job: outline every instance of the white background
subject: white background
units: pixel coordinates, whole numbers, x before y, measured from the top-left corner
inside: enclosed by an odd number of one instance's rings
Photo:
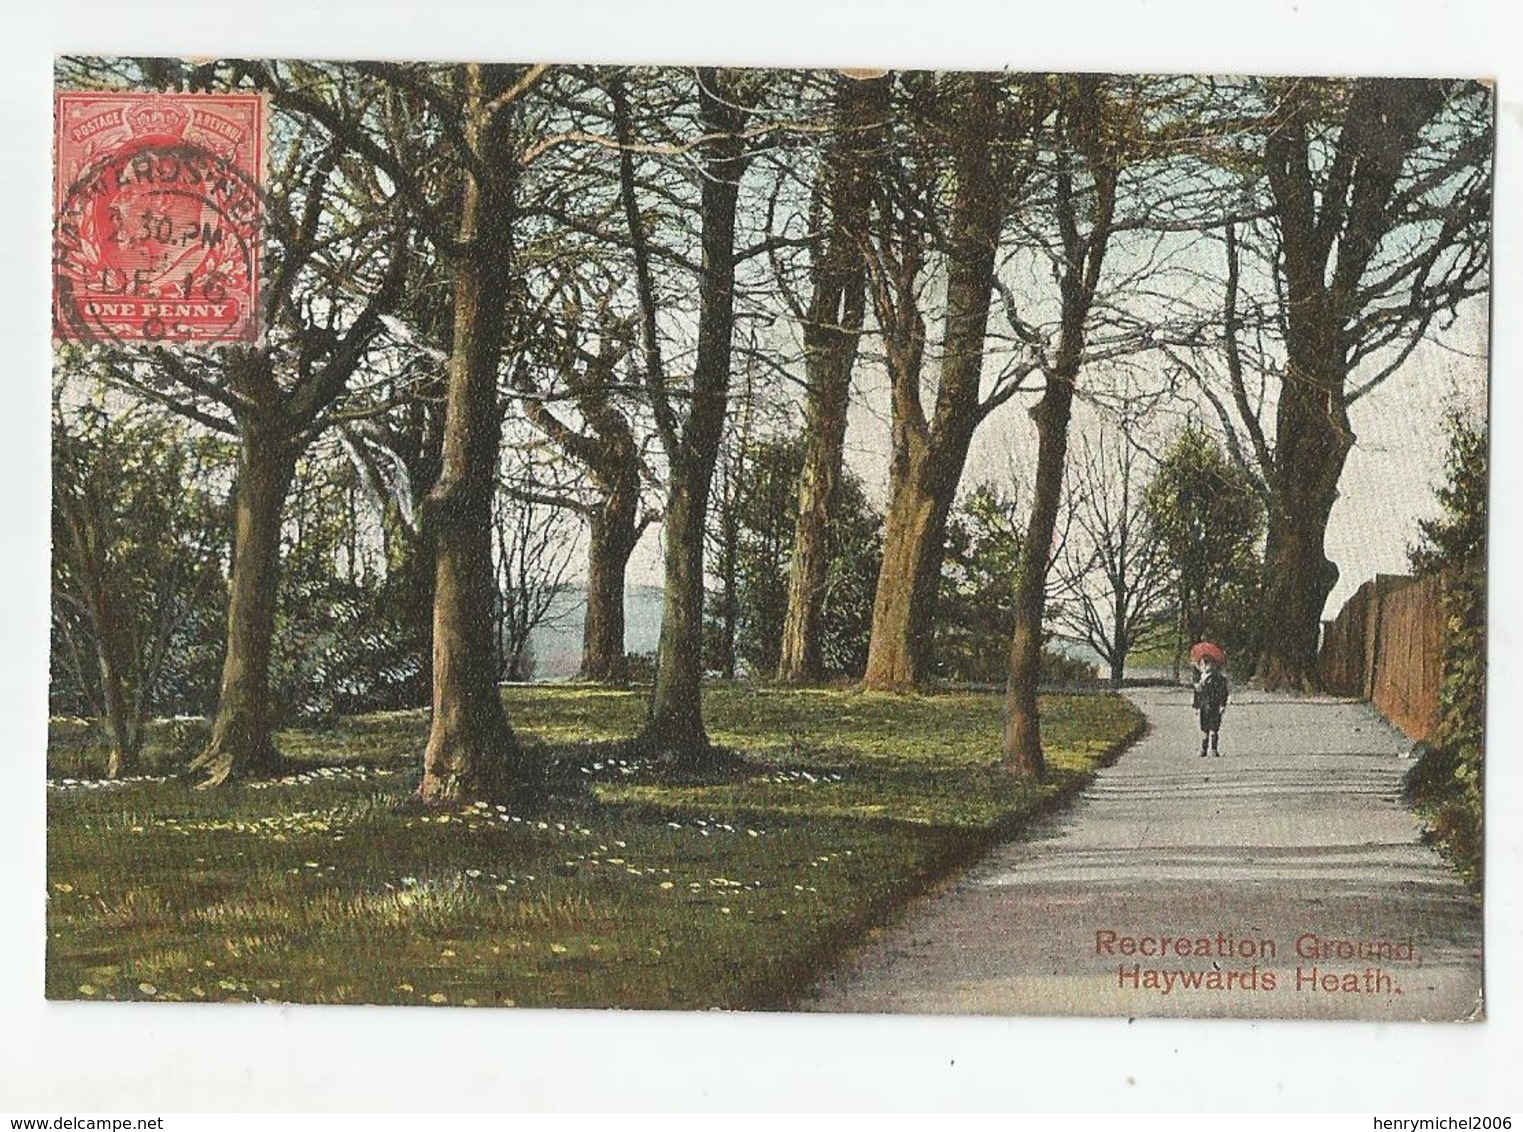
[[[679,1108],[1183,1109],[1412,1111],[1523,1110],[1520,890],[1519,632],[1517,491],[1523,484],[1523,400],[1519,396],[1519,153],[1523,124],[1518,21],[1506,2],[1230,3],[1222,0],[1007,4],[969,0],[764,0],[743,5],[694,0],[515,3],[165,2],[120,0],[14,12],[0,26],[4,163],[0,167],[0,458],[5,464],[2,530],[11,535],[0,570],[0,1114],[244,1110]],[[1489,1022],[1467,1026],[1020,1019],[928,1019],[59,1003],[42,1001],[44,859],[43,790],[46,719],[51,58],[55,52],[884,66],[1073,70],[1474,75],[1500,80],[1493,372],[1492,713],[1490,722],[1487,965]]]

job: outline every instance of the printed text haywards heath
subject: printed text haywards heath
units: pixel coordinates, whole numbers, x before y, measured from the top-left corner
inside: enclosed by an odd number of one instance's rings
[[[1167,994],[1186,990],[1252,992],[1271,992],[1284,989],[1305,993],[1400,995],[1403,989],[1388,964],[1413,964],[1417,959],[1412,939],[1364,939],[1329,937],[1313,931],[1299,933],[1285,956],[1296,958],[1295,969],[1272,969],[1283,949],[1275,939],[1221,930],[1213,933],[1133,935],[1113,929],[1098,929],[1095,933],[1095,955],[1118,958],[1118,987]]]

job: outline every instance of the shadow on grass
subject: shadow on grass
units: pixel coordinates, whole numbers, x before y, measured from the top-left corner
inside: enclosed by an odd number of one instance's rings
[[[1043,829],[1093,781],[1094,772],[1063,773],[1058,787],[1046,793],[1035,806],[1020,813],[1007,813],[984,829],[947,830],[942,848],[888,900],[863,910],[859,915],[835,925],[820,941],[814,952],[791,963],[770,986],[757,986],[753,1009],[777,1011],[792,1011],[811,995],[829,969],[844,964],[870,933],[902,920],[911,910],[946,888],[999,844],[1041,836]],[[1109,746],[1097,762],[1097,769],[1114,765],[1127,750],[1144,738],[1151,726],[1140,715],[1131,729]]]
[[[675,777],[613,733],[637,713],[628,697],[544,694],[537,728],[523,728],[525,754],[553,787],[546,812],[522,815],[498,805],[427,810],[411,808],[426,729],[425,712],[352,719],[319,733],[282,733],[281,742],[304,768],[292,783],[252,783],[207,793],[164,781],[102,791],[49,790],[49,998],[106,997],[488,1005],[786,1009],[860,938],[1003,841],[1024,835],[1069,801],[1141,731],[1139,713],[1119,701],[1060,705],[1045,719],[1056,765],[1042,783],[1018,783],[999,770],[988,742],[1000,708],[996,699],[894,701],[844,695],[746,697],[716,703],[748,750],[724,749],[702,771]],[[545,742],[574,728],[589,739]]]

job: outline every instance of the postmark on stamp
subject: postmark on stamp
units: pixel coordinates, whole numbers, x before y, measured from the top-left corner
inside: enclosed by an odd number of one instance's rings
[[[245,343],[258,340],[262,198],[260,190],[265,156],[265,103],[258,94],[170,94],[106,91],[59,93],[55,116],[54,333],[58,341],[196,344]]]

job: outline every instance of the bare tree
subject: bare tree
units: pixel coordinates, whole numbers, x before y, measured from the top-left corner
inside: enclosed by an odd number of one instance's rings
[[[552,129],[526,109],[529,97],[551,74],[548,65],[461,65],[355,64],[351,73],[379,79],[393,98],[391,122],[405,115],[408,128],[378,135],[373,118],[355,114],[319,87],[294,82],[274,85],[276,103],[328,127],[348,151],[384,174],[410,219],[452,271],[452,326],[444,389],[444,412],[439,475],[423,506],[423,521],[434,543],[433,712],[419,797],[430,802],[538,796],[538,785],[522,766],[521,751],[496,689],[493,609],[496,598],[492,552],[492,516],[501,434],[498,380],[519,267],[523,175],[538,156],[577,139]]]
[[[1324,552],[1324,533],[1346,457],[1354,441],[1347,407],[1391,374],[1408,357],[1436,316],[1483,287],[1487,278],[1490,200],[1490,92],[1473,83],[1403,80],[1364,80],[1351,84],[1300,83],[1283,90],[1264,152],[1267,179],[1277,209],[1286,367],[1276,410],[1275,447],[1267,469],[1272,488],[1260,621],[1277,629],[1265,636],[1255,679],[1265,687],[1316,687],[1316,653],[1323,605],[1338,576]],[[1365,358],[1377,367],[1356,385],[1350,378]],[[1336,122],[1335,136],[1326,135],[1329,118]]]
[[[533,677],[532,635],[536,629],[554,622],[556,601],[563,595],[575,548],[566,510],[505,492],[498,494],[493,518],[494,550],[498,588],[495,613],[497,653],[496,676],[499,681],[522,682]]]
[[[584,680],[619,685],[627,682],[624,597],[627,564],[641,536],[658,513],[644,504],[645,485],[652,476],[634,416],[620,395],[619,371],[635,348],[633,321],[612,306],[620,280],[603,278],[601,287],[575,275],[562,280],[565,291],[559,318],[546,318],[528,331],[538,348],[529,347],[516,371],[515,380],[527,419],[580,474],[577,484],[551,493],[540,483],[520,495],[567,508],[583,516],[588,526],[586,597],[580,677]],[[549,371],[545,382],[538,381],[540,371]],[[575,412],[569,416],[558,403]]]
[[[1075,385],[1085,357],[1086,336],[1103,264],[1115,222],[1118,184],[1123,157],[1117,142],[1125,127],[1105,80],[1094,75],[1055,79],[1054,156],[1051,208],[1059,249],[1054,266],[1060,297],[1060,317],[1055,350],[1043,360],[1044,394],[1030,410],[1039,436],[1032,506],[1017,579],[1016,621],[1011,648],[1004,745],[1005,763],[1022,776],[1038,775],[1045,769],[1037,702],[1048,562],[1057,520]]]
[[[1165,639],[1171,627],[1162,615],[1172,587],[1165,550],[1151,528],[1147,505],[1147,456],[1132,442],[1125,424],[1117,433],[1102,427],[1094,436],[1082,435],[1076,460],[1069,467],[1067,495],[1072,514],[1054,570],[1063,594],[1057,620],[1063,633],[1093,649],[1107,666],[1113,687],[1121,685],[1129,653]]]

